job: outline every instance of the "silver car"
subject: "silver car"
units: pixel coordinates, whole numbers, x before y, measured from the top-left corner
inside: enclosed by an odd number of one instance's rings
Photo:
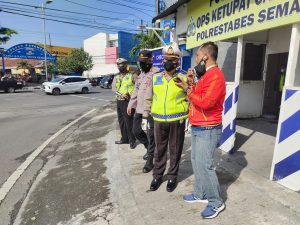
[[[81,93],[86,94],[90,92],[92,88],[92,86],[90,82],[87,78],[75,76],[64,76],[66,77],[61,77],[51,80],[53,81],[48,82],[44,82],[42,85],[44,91],[48,94],[59,95],[63,93]]]

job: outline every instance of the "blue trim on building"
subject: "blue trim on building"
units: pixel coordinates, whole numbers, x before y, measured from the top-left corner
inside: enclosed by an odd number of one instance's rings
[[[288,138],[294,134],[298,131],[300,130],[300,111],[299,109],[296,113],[291,116],[281,124],[281,128],[280,133],[279,140],[278,144],[279,143],[283,141]]]
[[[286,90],[285,101],[287,101],[287,99],[288,99],[292,96],[298,91],[296,90]]]
[[[236,120],[233,120],[232,125],[233,129],[231,129],[231,124],[228,125],[222,132],[221,138],[219,144],[220,145],[221,145],[227,141],[227,139],[231,137],[235,132],[236,128],[235,129],[236,125]]]
[[[235,94],[234,103],[237,103],[239,94],[239,86],[237,86],[235,90]]]
[[[224,107],[224,116],[232,107],[233,103],[232,99],[233,101],[233,93],[225,100]]]
[[[300,150],[293,154],[281,161],[276,164],[275,165],[273,179],[276,180],[280,180],[300,170]]]

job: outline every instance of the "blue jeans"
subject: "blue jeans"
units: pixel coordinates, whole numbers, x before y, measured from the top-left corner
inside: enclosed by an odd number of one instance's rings
[[[220,187],[216,173],[213,165],[213,161],[214,153],[217,147],[221,134],[222,126],[208,127],[198,127],[192,126],[192,145],[191,160],[195,178],[194,189],[194,195],[202,199],[208,199],[210,206],[218,207],[224,203],[220,196]]]

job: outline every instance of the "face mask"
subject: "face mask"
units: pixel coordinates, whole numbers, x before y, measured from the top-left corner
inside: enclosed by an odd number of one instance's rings
[[[118,68],[121,74],[122,73],[126,73],[127,72],[127,68],[126,65],[122,65],[118,67]]]
[[[143,62],[139,62],[139,66],[141,70],[145,73],[148,73],[150,70],[152,66],[152,64],[150,64]]]
[[[166,61],[164,64],[164,67],[167,72],[171,72],[172,70],[176,69],[177,65],[177,64],[172,61],[168,61],[170,60]]]
[[[196,72],[198,80],[199,78],[200,80],[200,77],[204,75],[206,71],[206,68],[204,60],[202,59],[199,64],[195,67],[194,68]]]

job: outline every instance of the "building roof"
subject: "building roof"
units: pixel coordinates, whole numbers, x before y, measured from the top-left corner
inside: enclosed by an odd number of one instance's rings
[[[161,13],[152,19],[152,23],[155,23],[156,20],[163,18],[167,16],[176,12],[177,12],[177,9],[184,4],[190,1],[191,0],[179,0],[174,4],[172,5]]]
[[[29,64],[33,66],[31,67],[41,67],[43,66],[43,62],[42,60],[28,59],[21,59],[9,58],[5,58],[5,68],[8,69],[16,69],[18,67],[18,63],[21,61],[27,61],[28,63]],[[2,64],[0,64],[0,68],[2,68]]]

